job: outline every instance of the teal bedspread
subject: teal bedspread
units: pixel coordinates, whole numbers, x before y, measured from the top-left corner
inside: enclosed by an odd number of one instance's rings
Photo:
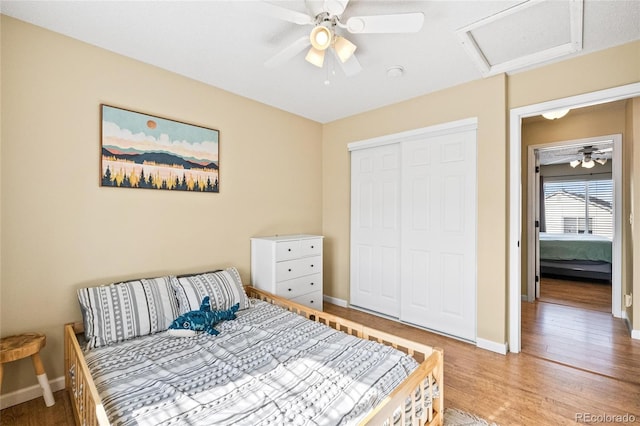
[[[540,259],[553,260],[580,260],[612,262],[612,243],[611,239],[602,236],[578,234],[558,234],[540,233],[539,245],[540,247]]]

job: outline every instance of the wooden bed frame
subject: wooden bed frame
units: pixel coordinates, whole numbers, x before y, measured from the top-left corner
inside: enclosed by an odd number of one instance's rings
[[[442,425],[444,411],[443,350],[398,337],[331,314],[315,310],[250,286],[245,286],[247,296],[268,302],[303,316],[310,320],[318,322],[360,338],[375,341],[391,346],[412,356],[421,363],[416,370],[362,420],[360,424],[381,425],[388,421],[388,425],[393,425],[393,413],[400,408],[402,426],[405,424],[406,416],[410,416],[414,425]],[[82,352],[77,335],[85,332],[81,321],[64,325],[65,371],[65,386],[70,396],[76,424],[91,426],[96,425],[105,426],[110,424]],[[437,398],[432,395],[434,385],[425,390],[424,382],[437,384],[439,391]],[[433,400],[430,409],[424,408],[421,417],[417,415],[420,405],[424,406],[429,399]],[[405,410],[405,403],[410,397],[411,403],[409,414]],[[416,401],[416,390],[420,390],[420,398]]]

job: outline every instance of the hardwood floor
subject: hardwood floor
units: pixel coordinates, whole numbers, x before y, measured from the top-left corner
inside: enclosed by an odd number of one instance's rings
[[[477,348],[473,345],[352,309],[325,304],[326,311],[411,339],[444,349],[445,407],[453,407],[468,411],[502,425],[552,425],[575,424],[577,416],[594,415],[633,415],[640,423],[640,384],[632,380],[622,380],[563,364],[526,353],[501,355]],[[625,329],[624,336],[618,335],[615,339],[618,343],[610,358],[613,368],[630,368],[629,375],[640,376],[640,342],[631,339]],[[592,355],[590,349],[577,354],[587,361]],[[536,334],[528,337],[531,342],[535,342]]]
[[[592,373],[583,368],[574,368],[560,360],[552,361],[527,353],[501,355],[478,348],[473,345],[359,311],[326,303],[325,310],[416,341],[443,348],[445,352],[444,365],[445,407],[453,407],[470,412],[501,425],[555,425],[576,424],[576,419],[589,420],[584,416],[616,416],[631,415],[640,423],[640,385],[634,378],[640,377],[640,342],[616,335],[620,330],[616,329],[609,345],[608,371]],[[70,406],[65,391],[55,392],[56,405],[47,409],[40,398],[0,411],[0,424],[5,425],[74,425]],[[597,342],[581,351],[576,349],[574,356],[588,361],[598,352],[608,352],[601,347],[606,339],[596,333],[585,330],[584,335],[594,335],[589,342]],[[545,307],[531,309],[531,315],[544,317],[540,327],[547,327],[554,317]],[[541,338],[541,346],[548,345],[547,341],[535,333],[524,332],[532,345]],[[627,374],[619,378],[604,373],[621,374],[626,367]],[[527,303],[523,303],[523,312],[529,308]],[[574,321],[581,323],[578,315]],[[599,328],[593,325],[584,328]]]
[[[613,317],[611,313],[611,284],[543,278],[541,282],[541,297],[537,303],[522,303],[522,352],[623,381],[640,384],[640,342],[629,339],[629,333],[625,322],[621,319]]]
[[[579,281],[542,277],[540,284],[540,296],[539,301],[564,305],[610,313],[612,308],[611,283],[592,281]]]
[[[17,405],[5,409],[0,412],[0,425],[31,426],[75,426],[70,400],[65,390],[54,392],[55,405],[47,408],[42,397]]]

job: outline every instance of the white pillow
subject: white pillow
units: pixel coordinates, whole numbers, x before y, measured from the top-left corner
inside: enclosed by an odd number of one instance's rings
[[[238,302],[240,311],[249,307],[249,300],[245,292],[239,273],[235,267],[231,267],[224,270],[197,274],[172,277],[172,283],[178,302],[180,315],[194,310],[198,310],[204,297],[209,295],[210,299],[211,309],[220,311],[229,309]]]
[[[94,348],[166,330],[173,320],[179,315],[177,303],[170,276],[148,279],[143,279],[95,287],[78,289],[77,293],[84,320],[85,336],[87,340],[87,348]]]

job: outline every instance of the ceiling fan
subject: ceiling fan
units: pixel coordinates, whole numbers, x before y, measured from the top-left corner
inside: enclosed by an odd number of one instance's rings
[[[260,12],[264,15],[301,25],[308,25],[313,27],[309,34],[298,39],[283,49],[265,62],[265,67],[276,67],[288,61],[301,52],[308,49],[305,59],[310,63],[322,69],[324,63],[326,52],[330,51],[337,58],[337,62],[341,67],[347,76],[357,74],[362,68],[354,53],[358,47],[342,35],[343,31],[353,34],[386,33],[416,33],[423,27],[424,17],[422,12],[365,16],[352,16],[347,19],[342,18],[350,0],[305,0],[309,14],[303,13],[265,2],[260,2]]]
[[[603,165],[607,162],[607,157],[603,155],[614,150],[612,147],[601,149],[597,149],[592,146],[585,146],[577,152],[582,155],[582,158],[571,161],[569,164],[574,168],[581,164],[582,168],[593,168],[596,162]]]

